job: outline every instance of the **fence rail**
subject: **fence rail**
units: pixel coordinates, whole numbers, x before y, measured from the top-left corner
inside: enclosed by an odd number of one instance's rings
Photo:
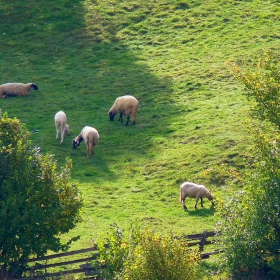
[[[87,248],[68,252],[55,254],[31,259],[28,260],[28,263],[36,263],[25,270],[30,274],[30,277],[25,277],[20,279],[28,280],[39,279],[44,279],[53,277],[57,277],[69,274],[73,274],[82,273],[89,277],[83,279],[94,279],[98,280],[98,270],[89,262],[96,260],[99,256],[98,246]],[[198,246],[201,253],[201,259],[208,259],[211,255],[218,254],[224,251],[218,250],[210,252],[203,252],[205,246],[210,244],[214,244],[216,236],[220,235],[220,232],[211,231],[211,232],[204,231],[203,233],[198,234],[184,235],[176,238],[183,239],[187,241],[189,247]],[[65,266],[70,265],[76,264],[80,263],[82,264],[78,268],[74,269],[64,269],[63,271],[55,272],[48,273],[46,269]],[[86,253],[91,253],[90,257],[81,257],[74,260],[63,261],[59,260],[59,259],[80,254],[84,254]],[[37,262],[45,262],[58,259],[55,263],[47,263],[43,264]],[[101,269],[106,268],[105,264]],[[37,274],[40,270],[41,275]],[[105,247],[109,247],[107,244]]]

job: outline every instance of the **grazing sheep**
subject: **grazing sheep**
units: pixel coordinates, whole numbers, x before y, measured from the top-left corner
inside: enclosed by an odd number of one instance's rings
[[[118,97],[115,101],[114,105],[110,109],[108,114],[111,121],[113,121],[115,116],[119,113],[120,115],[119,121],[123,122],[123,120],[122,116],[125,115],[127,116],[127,120],[125,124],[126,125],[128,125],[130,115],[132,115],[132,123],[135,124],[135,121],[138,110],[138,104],[139,104],[138,100],[134,97],[129,95],[125,95],[125,96]]]
[[[201,199],[201,205],[203,208],[203,198],[208,198],[212,203],[213,206],[213,195],[208,191],[204,185],[200,185],[190,182],[184,182],[180,187],[180,201],[185,209],[187,209],[186,205],[185,204],[185,200],[187,197],[192,198],[196,198],[195,208],[197,209],[197,204],[199,199]]]
[[[38,86],[33,83],[29,83],[25,84],[21,83],[8,83],[0,85],[0,97],[15,96],[27,96],[31,90],[38,90]]]
[[[59,133],[60,131],[61,135],[61,142],[59,143],[63,143],[64,139],[64,135],[68,135],[70,133],[69,129],[69,125],[66,124],[67,118],[66,119],[66,114],[62,111],[60,111],[56,113],[54,118],[55,122],[56,130],[56,139],[58,139]]]
[[[75,150],[80,144],[84,139],[87,149],[87,158],[94,154],[93,150],[97,145],[99,141],[99,135],[98,131],[94,128],[89,126],[85,126],[79,135],[74,139],[73,140],[72,145]]]

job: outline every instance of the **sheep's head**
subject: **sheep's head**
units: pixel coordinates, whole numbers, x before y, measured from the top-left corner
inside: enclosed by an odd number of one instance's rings
[[[38,90],[38,86],[36,84],[32,83],[31,82],[30,88],[36,90]]]
[[[72,144],[73,149],[75,149],[80,145],[80,141],[79,141],[75,139],[73,139]]]
[[[212,204],[214,204],[213,199],[214,199],[214,195],[210,192],[208,192],[208,197],[206,198],[210,199],[208,200],[212,202]]]
[[[81,135],[78,135],[74,140],[73,138],[72,145],[73,149],[76,149],[84,139],[83,138]]]
[[[109,117],[111,121],[113,121],[116,114],[115,114],[111,111],[109,111]]]

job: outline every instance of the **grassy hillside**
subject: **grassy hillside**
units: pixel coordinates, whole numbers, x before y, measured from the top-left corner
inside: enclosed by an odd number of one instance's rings
[[[187,233],[213,229],[217,220],[209,202],[205,203],[205,209],[194,210],[194,201],[187,202],[190,211],[184,212],[178,201],[180,184],[186,180],[205,184],[216,196],[226,200],[236,189],[233,178],[241,176],[250,155],[250,140],[245,123],[248,104],[242,94],[242,87],[233,80],[226,64],[228,60],[238,62],[250,59],[264,48],[272,48],[279,45],[280,34],[278,24],[280,14],[278,1],[220,1],[157,0],[153,1],[85,1],[77,0],[43,1],[9,1],[3,0],[0,5],[0,23],[1,83],[12,82],[35,82],[39,88],[38,92],[33,91],[27,98],[12,97],[0,100],[0,108],[12,117],[16,117],[25,122],[31,133],[31,139],[36,146],[40,146],[43,153],[54,153],[60,167],[68,155],[73,161],[72,180],[79,183],[84,198],[83,221],[70,235],[81,234],[81,239],[72,247],[85,247],[100,233],[105,232],[110,224],[115,222],[121,227],[126,227],[133,221],[137,220],[157,228]],[[116,97],[126,94],[134,95],[141,103],[135,126],[120,124],[117,120],[110,122],[107,114]],[[86,124],[96,128],[100,134],[100,142],[91,160],[86,159],[86,149],[83,143],[76,151],[71,148],[72,140]],[[54,114],[60,110],[66,111],[71,132],[62,145],[55,138]]]

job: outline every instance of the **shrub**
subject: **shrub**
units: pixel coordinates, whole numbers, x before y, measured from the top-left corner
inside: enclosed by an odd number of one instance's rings
[[[128,280],[137,279],[153,280],[168,279],[170,280],[197,279],[200,257],[198,250],[189,250],[187,243],[182,240],[174,238],[173,234],[166,235],[162,235],[149,230],[146,228],[138,233],[138,242],[131,248],[129,257],[126,262],[124,270],[121,277]]]
[[[115,275],[116,275],[122,271],[124,267],[124,264],[127,258],[129,250],[128,243],[127,239],[123,230],[119,229],[116,224],[111,224],[110,229],[105,238],[100,238],[97,243],[99,250],[100,254],[99,263],[99,267],[102,268],[101,275],[102,279],[113,279]]]
[[[187,244],[184,240],[176,238],[171,234],[160,234],[152,231],[147,228],[141,229],[137,227],[131,228],[126,236],[114,224],[112,233],[105,240],[105,242],[99,242],[101,257],[100,263],[108,266],[103,273],[104,279],[114,279],[139,280],[143,279],[148,280],[167,279],[171,280],[190,279],[197,279],[198,272],[200,261],[200,254],[198,249],[189,249]],[[104,244],[109,242],[109,249],[106,250]]]

